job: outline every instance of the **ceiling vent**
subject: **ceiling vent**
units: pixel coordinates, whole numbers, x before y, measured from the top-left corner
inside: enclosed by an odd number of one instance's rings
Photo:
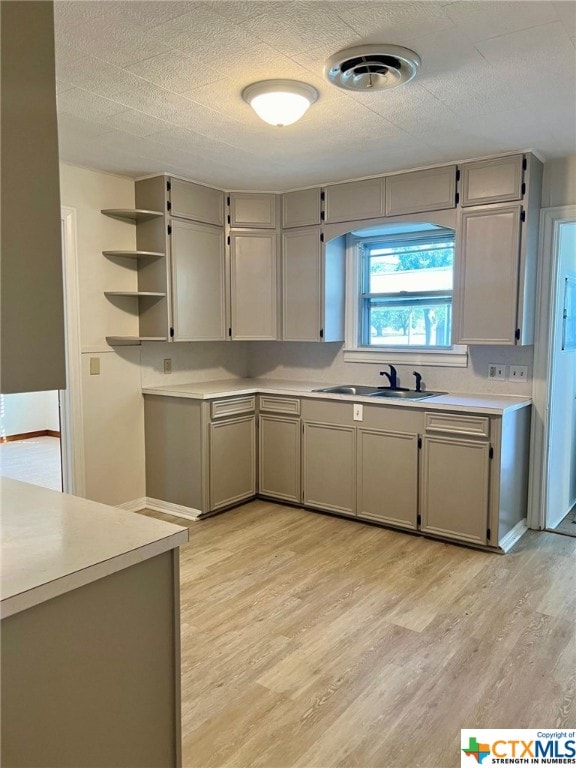
[[[328,59],[324,68],[324,73],[327,79],[334,85],[345,90],[358,91],[382,90],[396,87],[411,80],[415,75],[420,64],[420,57],[413,51],[403,47],[383,44],[353,47],[339,51]]]

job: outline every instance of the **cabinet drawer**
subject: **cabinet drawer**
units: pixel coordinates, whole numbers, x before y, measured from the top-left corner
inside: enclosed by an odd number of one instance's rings
[[[300,413],[300,400],[296,398],[280,397],[260,396],[260,411],[264,411],[288,414],[299,415]]]
[[[211,416],[213,419],[245,413],[251,412],[255,410],[255,396],[238,397],[220,400],[211,402]]]
[[[438,433],[446,433],[489,438],[490,433],[490,421],[488,417],[484,416],[476,416],[447,413],[426,413],[425,427],[427,432]]]

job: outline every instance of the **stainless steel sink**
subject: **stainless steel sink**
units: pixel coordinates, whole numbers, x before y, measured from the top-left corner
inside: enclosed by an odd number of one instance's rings
[[[392,399],[397,398],[412,400],[418,400],[444,394],[444,392],[424,391],[419,391],[382,389],[378,391],[374,392],[369,395],[371,397],[379,397]]]
[[[382,388],[360,385],[339,385],[312,390],[315,392],[334,394],[355,395],[367,397],[376,397],[396,399],[396,398],[412,400],[418,400],[444,394],[444,392],[422,391],[409,390],[405,388],[395,388],[397,389]]]
[[[315,392],[338,394],[357,395],[364,396],[371,396],[377,393],[378,389],[377,387],[358,385],[341,385],[335,386],[312,390]]]

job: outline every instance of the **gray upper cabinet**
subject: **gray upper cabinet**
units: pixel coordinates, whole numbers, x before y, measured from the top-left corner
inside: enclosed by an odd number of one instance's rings
[[[517,326],[517,304],[521,225],[521,205],[514,204],[507,206],[496,206],[471,208],[461,212],[455,289],[456,303],[456,342],[467,344],[514,344]]]
[[[283,298],[282,304],[283,326],[283,339],[290,341],[342,341],[344,336],[345,266],[345,245],[343,236],[324,244],[319,226],[292,230],[283,233],[282,244],[282,276]]]
[[[169,209],[171,216],[220,226],[224,226],[224,195],[222,191],[194,183],[171,178],[168,182],[169,186]]]
[[[325,222],[330,223],[352,221],[380,217],[385,214],[385,202],[384,195],[385,181],[383,177],[327,186],[325,194]]]
[[[268,232],[255,230],[231,231],[230,238],[231,333],[232,338],[236,340],[273,340],[277,338],[277,263],[276,232]]]
[[[253,193],[231,192],[229,196],[230,204],[229,223],[231,227],[262,228],[274,229],[276,224],[277,195],[270,193]]]
[[[512,156],[467,163],[460,165],[461,177],[461,186],[460,203],[463,207],[502,202],[514,201],[522,199],[524,192],[523,182],[524,160],[524,155],[518,154]]]
[[[286,193],[282,195],[282,227],[286,229],[303,227],[317,225],[321,224],[321,188],[315,188]]]
[[[454,208],[456,204],[456,165],[451,165],[438,168],[433,168],[390,176],[386,178],[386,215],[391,216]]]
[[[174,341],[199,341],[222,340],[226,338],[225,281],[225,256],[222,229],[211,225],[171,219],[171,236],[170,236],[173,282],[173,305]]]

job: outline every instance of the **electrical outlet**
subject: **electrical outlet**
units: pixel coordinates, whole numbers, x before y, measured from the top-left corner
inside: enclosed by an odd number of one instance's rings
[[[509,369],[509,375],[508,380],[516,382],[526,382],[528,378],[528,366],[516,365],[511,365]]]
[[[90,357],[89,369],[90,375],[100,375],[100,357]]]
[[[164,373],[167,374],[171,374],[172,372],[172,361],[169,357],[168,359],[164,359]]]
[[[354,404],[353,409],[353,420],[356,421],[363,421],[363,405],[361,404]]]
[[[496,380],[505,380],[506,376],[506,366],[502,364],[489,364],[488,371],[488,378]]]

